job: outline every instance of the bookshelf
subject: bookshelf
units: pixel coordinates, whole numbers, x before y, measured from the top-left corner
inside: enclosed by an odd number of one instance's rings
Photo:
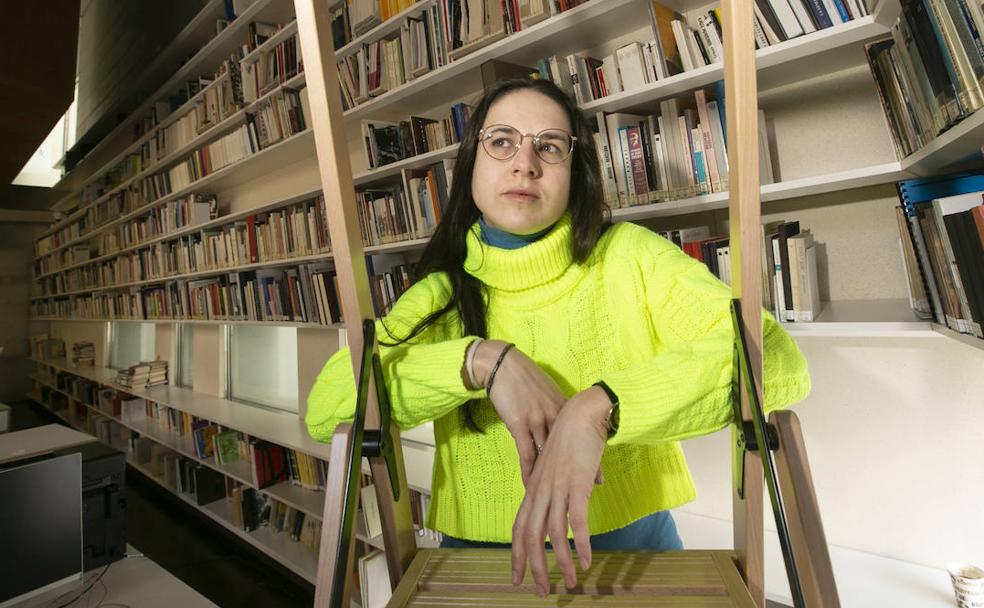
[[[893,220],[890,183],[913,176],[932,174],[975,153],[984,137],[984,113],[978,112],[906,159],[895,158],[861,43],[887,33],[900,12],[899,0],[878,0],[869,16],[761,49],[757,53],[761,102],[768,114],[779,181],[761,186],[762,214],[804,219],[806,226],[822,227],[832,257],[846,243],[865,258],[842,263],[832,258],[827,269],[832,279],[823,315],[815,322],[785,324],[796,337],[945,337],[982,349],[980,341],[916,318],[908,306]],[[366,167],[359,124],[363,119],[396,120],[412,115],[441,117],[454,102],[476,100],[482,85],[476,69],[491,59],[530,65],[543,56],[587,50],[600,57],[628,41],[646,39],[649,27],[645,1],[638,0],[592,0],[477,50],[343,113],[355,187],[369,188],[406,181],[406,172],[456,157],[457,144],[373,169]],[[73,246],[90,243],[157,206],[191,193],[216,194],[219,217],[33,276],[36,282],[244,219],[312,200],[321,192],[312,131],[307,129],[73,238],[58,243],[34,259],[36,266]],[[302,401],[299,415],[250,407],[226,398],[219,380],[195,391],[174,386],[132,393],[254,436],[325,459],[329,450],[308,438],[303,424],[304,398],[323,362],[342,342],[345,325],[273,321],[37,317],[33,320],[48,322],[48,334],[64,337],[67,346],[79,335],[99,335],[105,324],[137,321],[156,324],[158,332],[173,332],[176,323],[207,329],[212,350],[217,350],[224,326],[269,326],[293,328],[298,332],[299,392]],[[59,207],[79,207],[40,236],[48,237],[72,225],[115,192],[243,124],[246,115],[278,91],[305,87],[303,71],[84,206],[79,194],[191,107],[192,99],[149,132],[133,141],[119,143],[143,114],[192,75],[211,73],[241,43],[250,20],[287,24],[244,59],[249,62],[298,31],[290,1],[259,0],[202,48],[102,143],[78,169],[88,177],[68,176],[62,181],[73,188]],[[723,78],[722,65],[710,65],[580,105],[590,118],[599,112],[652,111],[661,99],[686,96]],[[700,221],[720,225],[729,193],[716,193],[612,210],[614,221],[637,221],[660,229]],[[31,298],[36,302],[254,270],[334,260],[331,251],[312,255],[215,268]],[[428,492],[433,451],[433,436],[405,434],[404,453],[412,488]],[[433,0],[422,0],[339,49],[338,58],[397,33],[404,18],[431,7]],[[262,533],[243,533],[239,535],[311,581],[311,555],[299,557]],[[386,259],[412,260],[428,242],[424,237],[364,247],[362,252]],[[314,517],[321,518],[322,495],[277,486],[263,490]],[[78,375],[98,383],[111,383],[113,371],[102,368],[72,368],[61,362],[37,362],[38,366]],[[188,445],[148,428],[131,428],[186,456]],[[221,13],[221,2],[211,0],[190,27],[197,32]],[[713,2],[672,0],[665,3],[686,15],[710,8]],[[878,237],[860,243],[850,224],[869,224]],[[225,527],[232,526],[229,513],[217,506],[202,511]],[[221,375],[213,362],[201,366],[196,362],[196,374]],[[242,482],[242,471],[221,466],[220,472]],[[809,141],[817,148],[805,154],[798,140]],[[191,44],[191,32],[174,44]]]

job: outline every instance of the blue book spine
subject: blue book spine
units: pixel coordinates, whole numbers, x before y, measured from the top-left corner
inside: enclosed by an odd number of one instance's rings
[[[724,81],[722,80],[714,83],[713,87],[714,97],[718,103],[717,105],[722,127],[722,136],[727,147],[727,131],[726,108],[726,101]]]
[[[815,20],[818,29],[822,29],[832,27],[833,24],[821,0],[808,0],[807,5]]]
[[[842,21],[845,23],[853,19],[852,18],[843,1],[844,0],[833,0],[839,14],[840,14]]]

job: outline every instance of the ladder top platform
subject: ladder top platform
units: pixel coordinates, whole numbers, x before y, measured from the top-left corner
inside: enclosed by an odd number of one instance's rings
[[[522,585],[515,587],[511,584],[511,553],[509,549],[424,549],[419,551],[388,605],[392,608],[470,606],[540,607],[545,606],[591,606],[706,608],[754,608],[754,604],[739,574],[731,551],[675,551],[660,553],[624,551],[614,552],[594,552],[591,568],[584,572],[577,567],[578,587],[570,592],[566,589],[552,552],[547,552],[550,575],[550,595],[543,600],[535,595],[535,586],[529,573]]]

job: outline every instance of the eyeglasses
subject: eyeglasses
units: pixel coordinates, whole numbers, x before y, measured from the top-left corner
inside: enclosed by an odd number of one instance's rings
[[[563,162],[571,155],[577,138],[560,129],[547,129],[535,134],[522,134],[516,129],[507,125],[492,125],[480,130],[479,140],[488,155],[497,160],[511,160],[518,152],[525,137],[531,137],[533,141],[533,148],[538,157],[546,163],[555,164]]]

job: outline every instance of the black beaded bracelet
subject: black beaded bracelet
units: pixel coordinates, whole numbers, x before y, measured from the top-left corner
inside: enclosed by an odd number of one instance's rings
[[[516,345],[507,342],[507,344],[500,353],[489,375],[486,385],[486,392],[489,397],[490,395],[494,380],[498,370],[507,352]]]

